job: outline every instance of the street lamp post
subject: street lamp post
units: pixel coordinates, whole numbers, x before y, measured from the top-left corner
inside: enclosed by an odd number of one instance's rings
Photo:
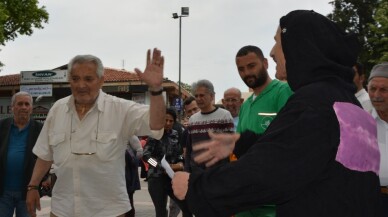
[[[189,15],[189,7],[182,7],[181,10],[181,15],[176,14],[178,13],[173,13],[173,19],[178,19],[179,17],[179,68],[178,89],[179,87],[178,91],[179,109],[180,107],[178,115],[180,121],[181,120],[182,112],[182,101],[181,82],[181,37],[182,21],[181,17],[188,17]]]

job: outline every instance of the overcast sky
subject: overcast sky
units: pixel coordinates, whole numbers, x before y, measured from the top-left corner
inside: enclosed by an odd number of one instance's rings
[[[216,101],[222,98],[224,90],[233,86],[247,92],[247,87],[241,80],[235,67],[235,54],[244,45],[255,45],[261,48],[267,57],[274,43],[273,37],[279,22],[280,17],[295,9],[311,9],[326,16],[333,9],[328,0],[149,0],[69,0],[63,1],[41,0],[39,4],[45,6],[50,16],[49,23],[44,25],[44,29],[35,30],[32,36],[22,36],[0,48],[0,59],[5,65],[0,75],[21,73],[20,71],[51,69],[66,64],[74,56],[78,54],[92,54],[101,58],[105,67],[121,69],[132,71],[136,66],[144,70],[146,49],[157,47],[161,49],[165,59],[165,77],[173,81],[178,81],[179,61],[179,19],[172,19],[172,13],[176,12],[180,15],[181,7],[190,7],[190,16],[182,18],[182,58],[181,81],[190,84],[200,79],[207,79],[214,83],[216,94]],[[274,78],[275,63],[270,59],[269,64],[269,75]]]

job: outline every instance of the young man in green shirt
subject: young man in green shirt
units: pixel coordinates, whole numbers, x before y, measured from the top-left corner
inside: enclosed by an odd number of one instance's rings
[[[287,83],[277,80],[272,80],[269,76],[267,71],[268,67],[268,61],[264,56],[260,48],[250,45],[242,47],[237,53],[236,58],[237,68],[240,76],[247,86],[253,90],[253,94],[245,101],[241,107],[239,115],[239,121],[236,132],[241,133],[248,130],[255,132],[257,134],[262,134],[273,120],[292,94],[291,90]],[[254,210],[249,211],[236,214],[236,217],[248,217],[252,216],[257,217],[272,217],[276,216],[274,205],[266,205]]]

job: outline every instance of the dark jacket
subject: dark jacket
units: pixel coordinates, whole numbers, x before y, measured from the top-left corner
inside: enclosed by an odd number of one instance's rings
[[[125,152],[125,173],[127,190],[128,194],[134,193],[134,191],[138,190],[142,189],[141,188],[138,171],[139,160],[136,157],[132,150],[127,149]]]
[[[196,217],[213,216],[227,216],[265,204],[276,204],[276,217],[372,217],[376,215],[379,204],[380,189],[378,176],[373,168],[367,166],[371,163],[379,164],[378,157],[373,158],[370,153],[379,156],[378,147],[375,133],[373,136],[373,121],[369,125],[370,115],[363,111],[354,95],[353,74],[352,67],[355,63],[358,49],[356,38],[338,29],[336,25],[323,16],[311,11],[294,11],[280,20],[282,46],[286,60],[287,76],[289,84],[294,93],[262,136],[255,138],[254,134],[248,132],[241,134],[239,148],[243,147],[240,143],[252,146],[244,149],[246,154],[239,153],[239,160],[219,167],[209,169],[204,172],[190,175],[188,192],[185,198]],[[360,170],[348,165],[338,158],[340,151],[339,147],[351,146],[355,144],[360,145],[346,151],[346,155],[353,160],[352,163],[365,163],[367,170]],[[349,106],[344,115],[336,110],[337,103]],[[360,155],[367,161],[360,160],[357,155],[361,146],[368,150]],[[358,121],[360,127],[349,124],[352,120]],[[363,133],[353,134],[359,128]]]
[[[175,164],[179,162],[183,162],[183,150],[179,143],[178,132],[173,129],[169,132],[165,132],[163,136],[160,140],[152,139],[154,138],[149,137],[145,146],[144,145],[143,159],[146,163],[150,157],[154,159],[158,162],[157,168],[150,165],[148,172],[148,176],[159,176],[166,173],[161,166],[161,161],[164,155],[166,155],[166,161],[170,164]]]
[[[22,195],[25,200],[27,190],[27,186],[31,178],[37,157],[32,153],[32,150],[43,126],[43,124],[35,120],[31,119],[29,128],[28,139],[26,147],[26,152],[24,163],[24,169],[25,175],[24,184],[25,188]],[[11,118],[7,118],[0,120],[0,139],[1,137],[0,144],[0,195],[2,195],[4,191],[3,187],[4,185],[4,180],[7,158],[9,137],[11,126],[13,122],[13,117]]]

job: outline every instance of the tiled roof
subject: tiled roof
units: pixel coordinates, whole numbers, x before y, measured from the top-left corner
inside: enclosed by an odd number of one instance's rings
[[[127,71],[125,70],[121,70],[110,68],[105,68],[104,71],[104,82],[108,82],[131,81],[138,81],[139,79],[139,78],[136,73]]]
[[[10,75],[0,76],[0,86],[6,86],[19,85],[20,83],[20,74],[12,74]]]
[[[104,71],[104,82],[113,82],[134,81],[138,81],[139,79],[136,73],[127,71],[125,70],[121,70],[110,68],[105,68]],[[12,75],[8,75],[0,76],[0,86],[7,86],[20,85],[20,74],[10,74]]]

